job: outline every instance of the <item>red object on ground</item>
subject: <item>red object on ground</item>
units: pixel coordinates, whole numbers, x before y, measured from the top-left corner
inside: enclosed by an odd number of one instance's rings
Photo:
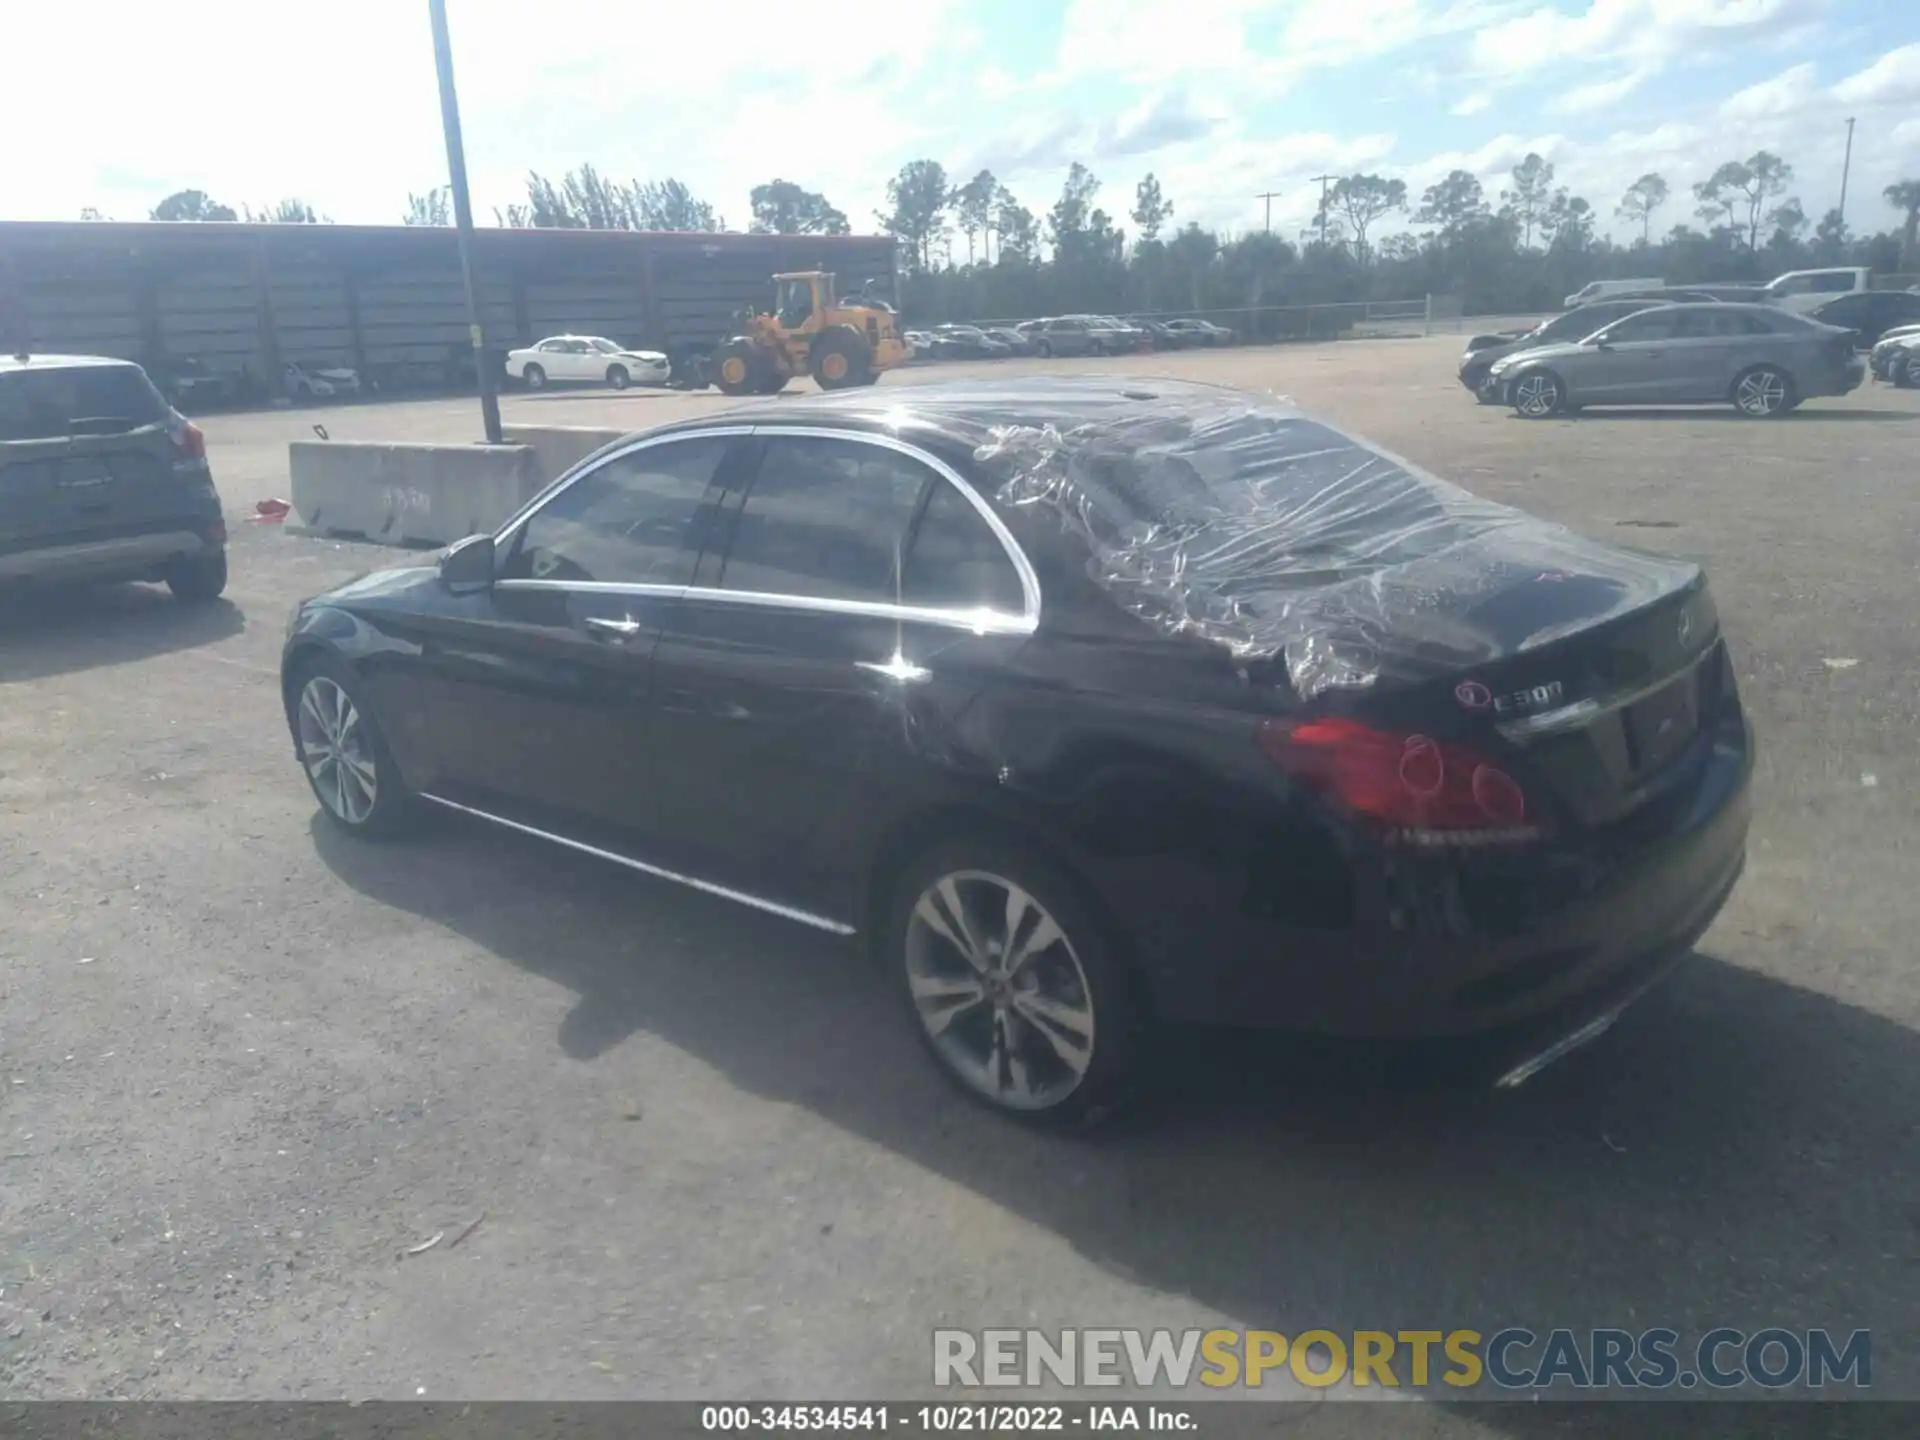
[[[283,522],[292,509],[291,504],[283,499],[265,499],[256,503],[255,512],[250,518],[254,522],[275,524]]]

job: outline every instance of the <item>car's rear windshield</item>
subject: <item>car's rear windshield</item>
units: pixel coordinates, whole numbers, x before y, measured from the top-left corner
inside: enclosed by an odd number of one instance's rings
[[[1210,414],[1148,408],[1135,415],[1003,440],[992,455],[1005,482],[1002,500],[1056,506],[1105,563],[1125,555],[1127,567],[1171,567],[1187,585],[1199,584],[1227,596],[1250,584],[1264,591],[1335,583],[1438,552],[1510,519],[1508,513],[1305,416],[1260,408],[1224,406]]]
[[[41,440],[83,435],[117,434],[166,421],[168,405],[141,369],[131,364],[50,367],[0,371],[0,442]]]

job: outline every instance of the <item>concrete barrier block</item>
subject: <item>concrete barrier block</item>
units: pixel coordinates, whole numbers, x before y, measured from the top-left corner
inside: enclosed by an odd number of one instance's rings
[[[635,432],[629,430],[592,427],[503,425],[503,437],[510,442],[525,445],[535,453],[537,468],[544,482],[551,482],[601,447]]]
[[[291,500],[297,521],[315,531],[361,535],[381,543],[438,545],[497,527],[544,485],[533,449],[524,445],[440,445],[329,441],[297,441],[290,444]]]

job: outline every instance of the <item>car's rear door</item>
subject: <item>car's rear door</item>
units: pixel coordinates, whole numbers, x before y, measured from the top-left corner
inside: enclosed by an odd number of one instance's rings
[[[647,813],[660,825],[661,862],[739,891],[830,918],[845,911],[844,885],[872,795],[903,799],[957,743],[955,721],[981,683],[1026,640],[1037,613],[1037,593],[986,505],[933,457],[880,436],[781,429],[761,432],[762,454],[748,489],[729,500],[725,548],[711,550],[655,653],[660,763]]]
[[[127,363],[29,367],[0,372],[0,557],[55,547],[200,530],[217,512],[204,462],[175,448],[172,410],[138,367]]]

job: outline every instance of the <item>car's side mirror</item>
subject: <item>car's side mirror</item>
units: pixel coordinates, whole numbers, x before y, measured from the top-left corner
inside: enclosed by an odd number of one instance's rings
[[[438,564],[439,580],[451,590],[468,590],[491,587],[495,577],[495,543],[492,534],[478,534],[458,541],[442,552]]]
[[[1585,343],[1602,352],[1610,351],[1614,348],[1611,342],[1603,338],[1594,338]]]

